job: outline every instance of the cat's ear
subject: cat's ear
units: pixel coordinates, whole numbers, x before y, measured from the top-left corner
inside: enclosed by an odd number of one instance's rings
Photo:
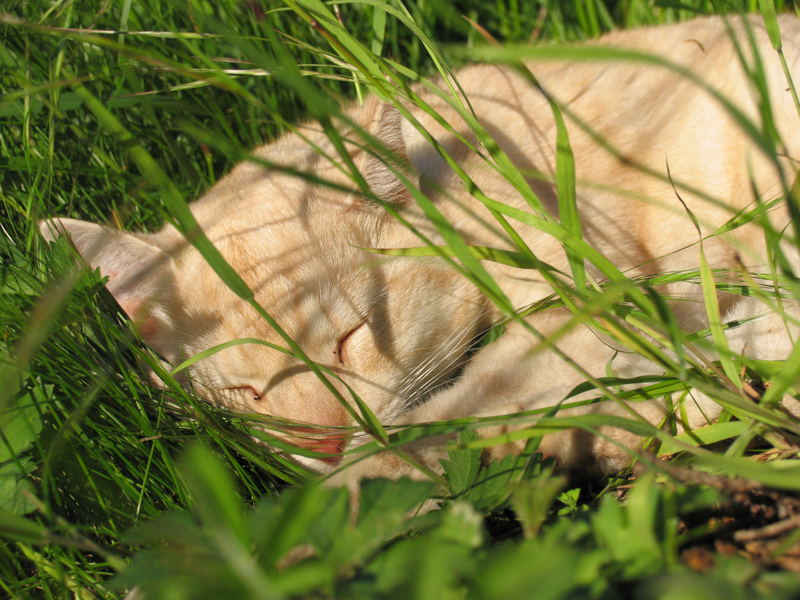
[[[51,241],[62,235],[68,236],[83,259],[93,268],[98,268],[103,276],[109,278],[106,286],[121,307],[135,323],[145,341],[170,360],[176,349],[164,347],[165,341],[173,337],[169,333],[173,328],[173,318],[170,308],[170,298],[175,288],[175,272],[172,258],[160,248],[146,240],[146,236],[141,237],[94,223],[72,219],[63,218],[39,221],[39,229],[45,239]]]
[[[369,131],[378,143],[376,148],[372,148],[373,152],[366,152],[361,167],[361,171],[370,190],[379,198],[387,202],[399,203],[409,199],[409,192],[396,172],[409,173],[409,163],[406,151],[406,144],[402,130],[403,117],[394,105],[387,103],[381,103],[375,99],[376,104],[375,117]]]

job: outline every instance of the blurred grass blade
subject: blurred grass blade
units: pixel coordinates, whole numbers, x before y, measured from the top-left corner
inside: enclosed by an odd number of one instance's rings
[[[722,368],[726,376],[738,389],[742,389],[742,382],[738,371],[732,360],[732,356],[722,324],[716,285],[704,251],[703,244],[700,243],[699,253],[701,284],[705,308],[710,330]]]
[[[559,219],[569,233],[577,239],[582,238],[580,217],[577,206],[575,171],[575,163],[567,129],[560,109],[555,102],[550,102],[556,125],[556,187],[558,198]],[[573,250],[568,250],[567,254],[571,269],[575,288],[581,291],[586,285],[586,275],[582,255]]]
[[[194,500],[196,513],[209,527],[231,532],[240,544],[245,545],[249,544],[249,533],[246,526],[242,504],[235,491],[230,477],[216,456],[205,446],[196,444],[189,447],[184,454],[181,463],[182,471]]]
[[[765,27],[772,45],[778,51],[782,46],[782,42],[775,9],[774,0],[759,0],[758,3],[760,13],[764,20]]]
[[[467,246],[471,253],[479,260],[486,260],[518,268],[555,272],[562,274],[559,270],[524,253],[482,246]],[[449,256],[456,255],[449,246],[423,246],[421,247],[397,248],[364,248],[364,250],[377,254],[391,256],[419,257],[424,256],[438,256],[442,254]]]
[[[47,529],[41,525],[29,519],[22,517],[0,508],[0,535],[7,538],[37,544],[46,544],[49,540],[49,533]]]
[[[659,457],[671,455],[684,450],[683,444],[698,445],[703,446],[735,438],[743,433],[749,425],[741,421],[730,421],[726,422],[716,423],[677,435],[674,439],[681,444],[674,443],[670,440],[665,440],[661,443],[658,453]]]
[[[783,396],[792,386],[796,386],[800,377],[800,344],[795,343],[788,357],[783,362],[782,366],[779,371],[770,381],[770,386],[765,392],[762,398],[762,403],[766,406],[777,406],[783,398]]]
[[[778,22],[774,0],[759,0],[759,10],[764,19],[765,26],[770,39],[771,44],[778,54],[783,69],[798,115],[800,115],[800,100],[793,79],[791,71],[787,63],[783,49],[782,39]]]
[[[293,356],[292,352],[278,345],[255,338],[239,338],[213,346],[195,354],[171,369],[170,374],[175,375],[188,368],[200,361],[230,347],[246,344],[252,344],[264,346],[289,355]]]
[[[373,6],[371,51],[376,56],[380,56],[382,53],[383,44],[386,33],[386,12],[383,7],[376,5]]]
[[[280,597],[270,584],[266,574],[260,570],[254,557],[251,553],[251,536],[241,501],[235,491],[232,479],[217,457],[203,445],[196,444],[189,447],[184,454],[181,463],[182,470],[194,501],[194,509],[217,546],[220,555],[236,574],[249,592],[249,597],[259,600],[276,600]]]

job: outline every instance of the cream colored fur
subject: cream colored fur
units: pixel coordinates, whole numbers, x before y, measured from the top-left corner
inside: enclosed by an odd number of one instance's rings
[[[552,349],[531,353],[540,343],[519,324],[511,325],[503,337],[474,354],[456,381],[472,339],[503,315],[472,284],[438,258],[382,258],[363,249],[421,246],[421,242],[382,208],[357,194],[338,191],[249,161],[240,165],[191,207],[205,233],[255,292],[256,298],[313,360],[334,370],[361,396],[384,423],[411,423],[522,411],[556,404],[589,376],[659,374],[662,369],[586,327],[575,328],[556,345],[574,364]],[[770,199],[782,191],[775,169],[715,98],[695,84],[667,69],[639,63],[601,62],[528,64],[544,88],[564,107],[575,158],[584,238],[631,277],[698,267],[698,235],[678,194],[708,235],[756,198]],[[46,237],[64,229],[87,262],[109,277],[108,288],[140,327],[146,341],[173,364],[217,344],[246,336],[283,344],[273,329],[225,286],[196,250],[170,225],[155,234],[127,234],[91,223],[62,219],[42,223]],[[350,425],[352,420],[306,365],[277,351],[251,344],[232,347],[199,362],[189,370],[196,392],[206,399],[238,408],[320,425]],[[480,123],[523,172],[552,215],[558,211],[554,188],[555,128],[551,109],[540,91],[504,66],[474,65],[456,74]],[[373,98],[346,113],[387,147],[407,173],[470,244],[514,249],[498,225],[412,124]],[[723,20],[715,17],[669,26],[611,34],[594,43],[653,52],[689,69],[758,123],[758,107]],[[355,187],[319,127],[311,123],[254,152],[264,160],[308,172],[348,189]],[[767,73],[773,110],[785,148],[781,164],[791,179],[800,156],[799,120],[778,61],[758,18],[749,22]],[[443,242],[386,162],[358,148],[365,141],[351,130],[349,150],[373,192],[437,243]],[[411,104],[410,111],[491,199],[529,211],[520,194],[478,155]],[[713,268],[766,268],[763,234],[756,225],[705,240],[705,251]],[[542,449],[570,465],[597,459],[606,469],[621,466],[626,454],[611,442],[568,431],[546,437]],[[772,317],[733,331],[732,349],[771,359],[786,357],[793,343],[783,319]],[[521,308],[553,292],[537,272],[487,262],[483,263],[514,305]],[[661,290],[683,298],[673,305],[684,327],[691,331],[706,326],[699,286],[683,284]],[[538,258],[569,273],[563,246],[536,228],[512,223]],[[351,482],[365,475],[397,476],[414,470],[388,452],[356,465],[343,476]],[[800,76],[800,20],[787,16],[780,18],[786,56],[794,76]],[[556,307],[530,316],[528,322],[546,337],[565,324],[571,313]],[[422,97],[472,144],[475,137],[454,109],[430,93]],[[718,414],[718,405],[700,396],[686,406],[693,427]],[[723,309],[741,319],[764,309],[758,302],[722,297]],[[432,468],[438,467],[437,440],[428,440],[413,451]],[[659,423],[665,408],[654,403],[634,406],[650,422]],[[749,60],[753,55],[739,19],[729,21]],[[638,439],[623,432],[607,432],[613,441],[632,448]],[[572,117],[586,124],[620,155],[603,148]],[[775,208],[769,218],[780,227],[789,221],[783,208]],[[594,409],[625,414],[613,402]],[[317,449],[332,449],[336,444],[319,442]],[[330,468],[319,461],[305,461],[321,469]]]

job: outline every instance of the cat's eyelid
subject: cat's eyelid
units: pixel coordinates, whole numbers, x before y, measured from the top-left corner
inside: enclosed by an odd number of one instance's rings
[[[344,348],[345,344],[350,337],[357,331],[367,323],[367,321],[363,321],[355,326],[342,336],[340,337],[334,352],[336,355],[337,359],[340,364],[345,364],[345,355]]]
[[[263,394],[257,390],[254,386],[247,384],[242,385],[230,386],[223,389],[245,392],[252,394],[253,400],[258,401],[263,398]]]

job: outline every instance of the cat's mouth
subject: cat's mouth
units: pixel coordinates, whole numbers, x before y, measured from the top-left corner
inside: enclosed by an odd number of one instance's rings
[[[301,455],[293,455],[300,462],[309,466],[319,462],[332,466],[338,465],[342,459],[342,455],[347,443],[350,434],[339,429],[327,429],[316,426],[290,426],[285,428],[288,442],[302,449],[328,455],[319,457],[308,457]]]

